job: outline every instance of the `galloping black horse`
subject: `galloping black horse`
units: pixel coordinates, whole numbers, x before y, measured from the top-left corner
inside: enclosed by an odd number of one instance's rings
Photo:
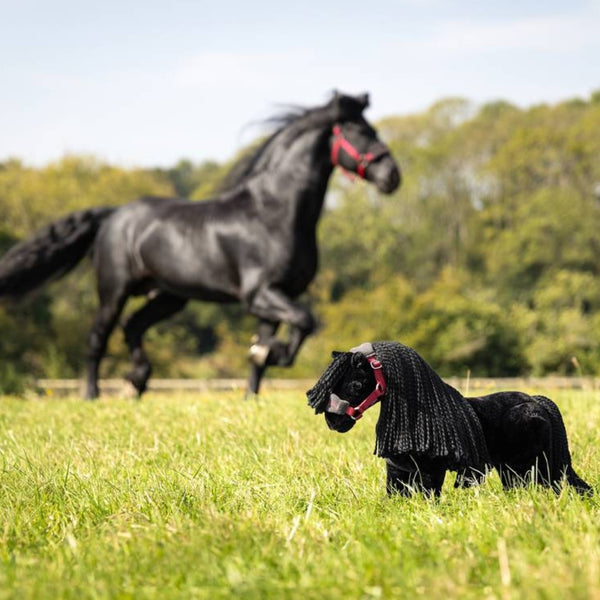
[[[148,302],[124,323],[124,332],[134,366],[128,376],[140,395],[145,389],[152,368],[142,346],[142,336],[149,327],[181,310],[189,299],[219,302],[240,302],[248,312],[259,319],[258,335],[250,350],[251,368],[249,390],[256,394],[267,365],[291,366],[305,337],[314,330],[314,319],[310,312],[294,301],[311,283],[317,269],[316,225],[320,215],[328,182],[335,164],[374,183],[384,193],[392,193],[400,184],[399,168],[362,113],[368,105],[368,95],[354,96],[336,94],[327,104],[281,117],[279,128],[251,155],[234,166],[221,193],[215,199],[202,202],[146,197],[120,207],[100,207],[69,214],[8,251],[0,262],[0,296],[19,296],[72,269],[93,247],[93,261],[97,276],[100,305],[90,333],[86,398],[98,397],[98,370],[109,337],[129,296],[147,294]],[[275,337],[280,322],[290,324],[290,338],[284,343]]]

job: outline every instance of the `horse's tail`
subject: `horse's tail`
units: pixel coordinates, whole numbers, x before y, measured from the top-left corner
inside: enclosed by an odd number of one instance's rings
[[[115,207],[98,207],[72,213],[48,225],[25,240],[12,247],[0,260],[0,296],[19,297],[39,287],[47,281],[63,276],[75,267],[87,253],[95,238],[102,221],[115,211]]]

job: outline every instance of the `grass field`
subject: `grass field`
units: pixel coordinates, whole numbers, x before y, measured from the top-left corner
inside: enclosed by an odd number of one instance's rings
[[[322,417],[314,417],[301,392],[269,392],[259,401],[242,402],[241,393],[149,395],[141,402],[113,398],[90,404],[76,399],[0,399],[0,598],[434,598],[600,598],[600,499],[581,499],[568,490],[559,495],[533,487],[504,494],[495,474],[480,488],[456,492],[449,476],[441,500],[386,498],[384,491],[384,462],[373,456],[376,409],[345,436],[329,432]],[[547,392],[563,409],[576,469],[595,486],[600,476],[600,392]]]

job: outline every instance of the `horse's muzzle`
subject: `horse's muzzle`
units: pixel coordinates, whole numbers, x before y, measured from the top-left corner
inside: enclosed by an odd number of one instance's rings
[[[397,190],[401,184],[401,172],[391,155],[387,155],[368,166],[368,177],[377,187],[379,191],[386,194],[390,194]]]

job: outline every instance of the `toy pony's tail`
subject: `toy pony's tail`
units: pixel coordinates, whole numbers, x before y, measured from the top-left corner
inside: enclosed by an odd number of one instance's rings
[[[533,398],[547,413],[550,417],[551,421],[551,432],[552,440],[550,472],[549,474],[552,484],[555,489],[560,489],[560,482],[564,476],[569,485],[573,486],[578,493],[582,495],[587,495],[593,493],[593,488],[576,473],[572,466],[572,461],[568,445],[568,440],[566,431],[560,411],[554,402],[548,398],[543,396],[533,396]]]
[[[51,279],[55,279],[65,274],[75,267],[87,253],[95,238],[102,221],[115,211],[113,207],[97,207],[72,213],[48,225],[29,238],[13,246],[0,260],[0,296],[19,297],[32,291]]]
[[[574,487],[579,494],[584,495],[589,495],[593,493],[593,488],[578,475],[575,471],[571,465],[569,465],[566,470],[565,474],[567,483]]]

